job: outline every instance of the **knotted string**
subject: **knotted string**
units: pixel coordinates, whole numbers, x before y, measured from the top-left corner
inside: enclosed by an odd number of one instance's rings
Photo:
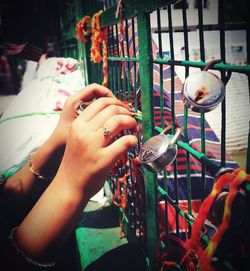
[[[228,229],[230,221],[232,208],[232,204],[238,192],[239,187],[241,186],[243,182],[250,182],[250,175],[246,174],[245,169],[239,168],[230,173],[227,173],[223,175],[216,181],[210,194],[203,202],[201,206],[198,214],[193,224],[191,238],[185,242],[185,247],[188,251],[187,254],[193,252],[197,255],[200,268],[203,271],[215,271],[211,264],[212,258],[225,231]],[[201,230],[211,208],[213,203],[216,198],[222,191],[225,186],[229,186],[229,192],[226,199],[224,209],[223,219],[221,224],[218,228],[218,231],[212,236],[210,241],[207,247],[203,250],[200,240],[202,235]]]

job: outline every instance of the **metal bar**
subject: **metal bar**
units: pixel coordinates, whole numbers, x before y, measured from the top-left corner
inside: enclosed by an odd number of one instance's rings
[[[193,225],[193,221],[187,216],[186,217],[185,213],[175,202],[166,192],[164,189],[162,189],[158,184],[157,188],[158,192],[163,196],[165,197],[168,202],[172,205],[178,214],[182,216],[189,225],[191,227]],[[200,238],[207,244],[209,243],[209,237],[205,235],[204,236]]]
[[[164,106],[163,97],[163,64],[161,63],[159,64],[160,76],[160,110],[161,122],[161,126],[163,129],[165,124],[164,115],[164,111],[163,104]],[[162,58],[163,58],[162,46],[161,23],[161,16],[160,9],[157,9],[157,23],[158,35],[159,53],[159,57]],[[168,201],[165,196],[164,199],[165,203],[164,201],[165,206],[164,213],[165,218],[164,220],[166,221],[165,226],[165,232],[168,232],[169,230],[168,215]],[[168,194],[167,176],[166,171],[164,171],[163,176],[163,185],[164,189]]]
[[[187,171],[186,169],[187,178],[186,187],[187,191],[188,207],[188,214],[191,215],[192,213],[192,206],[191,202],[192,196],[191,190],[192,191],[191,181],[190,170],[190,155],[188,151],[186,151],[186,161]],[[187,15],[186,8],[182,8],[183,22],[183,26],[184,42],[185,46],[184,51],[185,60],[189,60],[189,47],[188,34],[187,19]],[[184,105],[184,124],[183,122],[184,130],[184,136],[188,141],[188,128],[187,130],[188,122],[188,110],[187,106]],[[189,74],[189,67],[185,65],[185,79]],[[188,233],[190,238],[191,229],[190,224]],[[183,1],[183,5],[186,6],[187,0]]]
[[[176,2],[176,0],[150,0],[144,1],[142,6],[142,1],[138,0],[125,0],[127,1],[123,1],[123,6],[124,10],[123,15],[123,19],[127,19],[138,16],[139,13],[144,11],[147,12],[151,11],[157,8],[163,7],[169,4]],[[101,27],[105,27],[109,25],[115,24],[119,22],[119,16],[117,19],[115,15],[117,9],[117,5],[115,5],[107,10],[101,17]]]
[[[205,61],[205,55],[204,40],[203,23],[203,10],[202,6],[203,2],[202,0],[197,0],[198,8],[198,25],[199,33],[200,49],[200,59],[203,61]]]
[[[138,108],[137,91],[137,76],[136,72],[137,66],[136,61],[133,61],[133,75],[134,83],[133,88],[134,102],[134,106],[137,112]],[[136,52],[135,35],[135,21],[133,17],[132,19],[132,39],[133,53],[133,57],[135,60],[136,56]],[[139,140],[138,143],[139,145]]]
[[[226,94],[225,92],[225,97],[222,102],[221,105],[221,166],[225,166],[226,156]],[[218,6],[218,10],[219,18],[218,17],[220,28],[220,49],[221,59],[224,63],[225,61],[225,25],[224,6],[224,2],[223,0],[219,0]],[[222,82],[225,78],[225,72],[221,70],[221,74]]]
[[[203,1],[201,0],[197,0],[198,14],[198,25],[199,33],[200,53],[200,59],[205,62],[205,54],[204,41],[203,22]],[[205,139],[206,141],[205,134],[205,117],[204,113],[201,113],[200,116],[201,137],[201,152],[205,154]],[[204,163],[202,163],[201,175],[202,183],[203,190],[201,194],[203,199],[205,196],[205,192],[206,180],[205,176],[206,172],[206,164]]]
[[[126,82],[126,90],[128,94],[128,100],[130,104],[131,102],[131,83],[130,78],[131,80],[130,71],[131,73],[130,68],[130,63],[132,62],[127,62],[127,69],[128,71],[126,75],[125,74]],[[129,36],[128,31],[128,20],[125,20],[125,31],[126,47],[126,55],[129,56],[129,39],[128,34]],[[125,63],[124,65],[126,65]]]
[[[206,62],[202,61],[192,61],[184,60],[186,61],[173,60],[159,59],[157,58],[153,60],[154,63],[158,63],[169,64],[169,65],[174,64],[174,65],[200,68],[204,68],[207,64]],[[212,69],[215,70],[222,70],[236,72],[248,74],[250,73],[250,65],[242,66],[233,65],[227,64],[220,62],[222,63],[215,64]]]
[[[157,58],[153,59],[153,63],[156,63],[160,64],[160,63],[168,65],[182,66],[187,67],[203,68],[209,63],[202,61],[195,61],[185,60],[179,61],[181,60],[166,59]],[[250,74],[250,65],[242,66],[233,65],[227,64],[220,62],[222,63],[215,64],[212,69],[215,70],[237,72],[239,73]],[[131,61],[139,62],[139,58],[133,57],[134,58],[125,57],[121,59],[124,61],[128,61],[133,60]],[[110,60],[120,60],[120,58],[116,57],[109,57]]]
[[[221,168],[222,167],[211,160],[203,153],[197,151],[191,147],[188,143],[180,141],[177,141],[177,145],[181,148],[187,151],[192,155],[199,160],[203,162],[207,165],[209,170],[212,174],[216,175],[216,174]],[[163,129],[161,127],[155,126],[154,128],[157,132],[161,133]]]
[[[139,13],[138,14],[138,41],[140,48],[140,74],[146,75],[141,78],[141,103],[142,111],[146,113],[142,120],[143,128],[143,135],[144,141],[153,136],[154,123],[152,110],[153,106],[153,98],[152,100],[153,92],[153,81],[152,70],[153,72],[152,57],[151,32],[150,25],[150,15],[144,12],[142,5]],[[145,172],[145,179],[146,201],[145,208],[146,206],[146,217],[147,241],[146,243],[148,256],[150,264],[153,266],[155,260],[156,252],[156,246],[159,235],[158,218],[158,204],[156,194],[157,196],[157,189],[156,185],[157,181],[156,174],[152,173],[147,170]]]
[[[172,132],[174,132],[175,126],[175,72],[174,65],[170,65],[171,73],[171,114],[172,128]],[[170,58],[174,60],[174,44],[173,35],[172,16],[171,5],[168,5],[167,10],[168,17],[169,31],[170,52]],[[179,201],[179,191],[177,175],[177,164],[176,159],[173,164],[174,168],[174,181],[175,195],[175,199],[177,205]],[[177,211],[176,214],[176,233],[179,234],[179,216]]]

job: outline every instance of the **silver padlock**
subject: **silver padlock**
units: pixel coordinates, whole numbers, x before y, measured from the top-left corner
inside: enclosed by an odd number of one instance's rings
[[[92,100],[83,102],[83,101],[77,106],[76,111],[77,115],[78,115],[83,111],[87,108],[86,107],[96,100],[95,98]]]
[[[178,127],[176,128],[174,136],[171,138],[167,133],[171,130],[172,126],[168,126],[158,135],[154,136],[149,139],[141,146],[140,151],[138,156],[141,165],[146,166],[144,167],[153,172],[157,172],[167,168],[168,166],[172,164],[176,157],[178,149],[176,143],[180,137],[181,129]]]
[[[213,73],[206,71],[213,65],[221,61],[219,60],[215,60],[210,62],[209,62],[207,66],[201,71],[193,73],[187,77],[184,83],[182,91],[182,97],[183,101],[186,105],[189,108],[193,111],[202,113],[209,112],[215,109],[218,105],[225,97],[225,85],[228,81],[231,75],[231,71],[227,73],[227,77],[225,79],[223,84],[222,80],[218,76]]]

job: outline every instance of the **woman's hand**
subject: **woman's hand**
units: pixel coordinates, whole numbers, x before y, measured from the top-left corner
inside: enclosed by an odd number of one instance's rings
[[[74,120],[70,128],[64,156],[55,180],[56,179],[60,180],[61,184],[66,184],[67,190],[70,190],[72,193],[79,192],[83,193],[85,199],[89,198],[99,191],[103,185],[108,175],[110,170],[117,160],[130,148],[136,146],[138,138],[134,135],[125,135],[115,140],[115,137],[123,130],[136,130],[136,121],[131,115],[131,113],[123,103],[114,98],[100,98],[91,104],[80,114],[78,118]]]
[[[56,146],[60,146],[66,144],[67,137],[69,128],[72,122],[77,116],[76,110],[78,106],[81,102],[94,100],[92,99],[96,98],[105,97],[109,97],[114,98],[114,96],[112,92],[107,88],[97,84],[91,84],[79,91],[78,93],[71,96],[66,101],[61,114],[60,118],[56,127],[51,137],[54,141],[53,141]]]

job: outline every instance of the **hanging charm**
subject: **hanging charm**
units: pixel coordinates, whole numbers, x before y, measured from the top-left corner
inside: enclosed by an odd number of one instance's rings
[[[206,66],[203,71],[196,72],[188,76],[185,81],[183,87],[182,92],[182,96],[183,100],[187,107],[193,111],[203,113],[211,111],[215,109],[218,105],[224,98],[225,94],[225,86],[231,76],[231,72],[228,72],[225,80],[222,83],[222,80],[214,74],[207,71],[212,66],[221,60],[216,60],[209,62],[207,66]]]
[[[139,162],[149,170],[153,172],[157,172],[162,170],[172,164],[175,159],[177,155],[177,147],[176,143],[180,137],[181,129],[178,127],[176,128],[174,136],[171,138],[167,133],[172,130],[172,126],[168,126],[158,135],[152,137],[144,143],[141,147],[139,154]]]

